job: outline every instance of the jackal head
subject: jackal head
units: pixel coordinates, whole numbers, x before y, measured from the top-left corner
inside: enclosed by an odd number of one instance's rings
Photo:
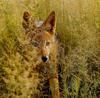
[[[24,12],[23,17],[23,22],[22,24],[25,30],[26,34],[30,40],[30,42],[34,47],[36,50],[38,57],[43,61],[41,62],[45,62],[49,61],[50,56],[52,49],[54,43],[55,43],[54,39],[56,38],[54,38],[55,32],[55,13],[56,12],[52,11],[45,21],[35,21],[28,12]]]

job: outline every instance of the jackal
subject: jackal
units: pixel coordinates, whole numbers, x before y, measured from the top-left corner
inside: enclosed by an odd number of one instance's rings
[[[28,40],[29,38],[29,43],[35,48],[37,55],[37,57],[36,55],[38,61],[40,61],[40,63],[37,68],[39,69],[39,72],[45,73],[45,75],[47,74],[46,78],[49,78],[49,82],[51,86],[52,98],[59,98],[59,91],[57,72],[57,65],[56,67],[57,59],[57,42],[55,36],[55,30],[56,24],[55,13],[56,12],[52,11],[45,21],[35,21],[30,14],[31,13],[25,12],[24,11],[23,18],[23,22],[22,24],[25,30],[25,32],[27,36]],[[45,65],[43,69],[41,66],[43,65]],[[44,69],[45,68],[47,68],[46,73]]]

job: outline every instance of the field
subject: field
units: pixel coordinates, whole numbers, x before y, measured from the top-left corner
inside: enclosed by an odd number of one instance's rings
[[[25,32],[22,26],[23,12],[25,11],[29,11],[32,15],[35,18],[39,20],[44,20],[53,9],[56,13],[57,20],[56,25],[56,34],[59,42],[58,64],[60,69],[59,73],[60,79],[61,79],[59,84],[60,88],[61,98],[100,98],[100,0],[0,0],[0,98],[35,98],[35,95],[39,93],[39,89],[37,89],[39,81],[40,81],[38,77],[38,73],[33,70],[36,66],[35,66],[37,62],[32,61],[36,55],[35,56],[34,48],[31,46],[27,46],[25,45],[28,41],[24,33]],[[50,98],[50,96],[46,97],[42,97],[45,98]]]

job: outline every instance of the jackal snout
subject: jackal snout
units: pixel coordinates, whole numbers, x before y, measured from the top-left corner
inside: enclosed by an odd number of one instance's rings
[[[41,49],[41,59],[43,62],[47,62],[49,59],[50,49],[48,49],[44,48],[46,49]],[[48,47],[47,46],[47,48],[48,48]],[[50,47],[49,46],[49,48],[50,48]]]

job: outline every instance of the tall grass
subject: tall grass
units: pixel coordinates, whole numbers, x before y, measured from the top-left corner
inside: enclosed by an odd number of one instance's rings
[[[61,97],[64,98],[97,98],[96,93],[98,96],[98,88],[100,88],[100,53],[100,25],[99,21],[100,21],[99,7],[100,3],[95,0],[40,0],[1,0],[0,3],[0,98],[34,98],[36,94],[38,94],[37,86],[38,86],[39,81],[37,72],[33,71],[33,68],[35,68],[36,62],[32,61],[35,57],[34,47],[25,45],[28,43],[27,39],[24,34],[24,31],[21,25],[22,23],[22,16],[24,11],[29,11],[36,19],[40,19],[44,20],[50,12],[50,11],[55,10],[57,18],[57,33],[56,33],[59,40],[59,58],[58,56],[59,61],[58,64],[60,65],[61,69],[60,75],[62,80],[61,81],[60,86],[62,90],[61,91]]]
[[[35,94],[39,91],[36,89],[38,85],[37,85],[39,81],[38,77],[38,73],[34,72],[33,69],[35,66],[35,62],[33,62],[33,59],[35,54],[33,50],[34,50],[32,46],[28,45],[28,46],[26,45],[28,41],[27,40],[22,29],[21,28],[21,23],[22,25],[21,18],[22,18],[20,13],[17,8],[18,7],[20,7],[17,2],[18,1],[2,1],[1,4],[0,8],[2,12],[1,11],[1,16],[0,20],[3,21],[1,27],[0,36],[0,98],[29,98],[36,95],[33,94]]]

